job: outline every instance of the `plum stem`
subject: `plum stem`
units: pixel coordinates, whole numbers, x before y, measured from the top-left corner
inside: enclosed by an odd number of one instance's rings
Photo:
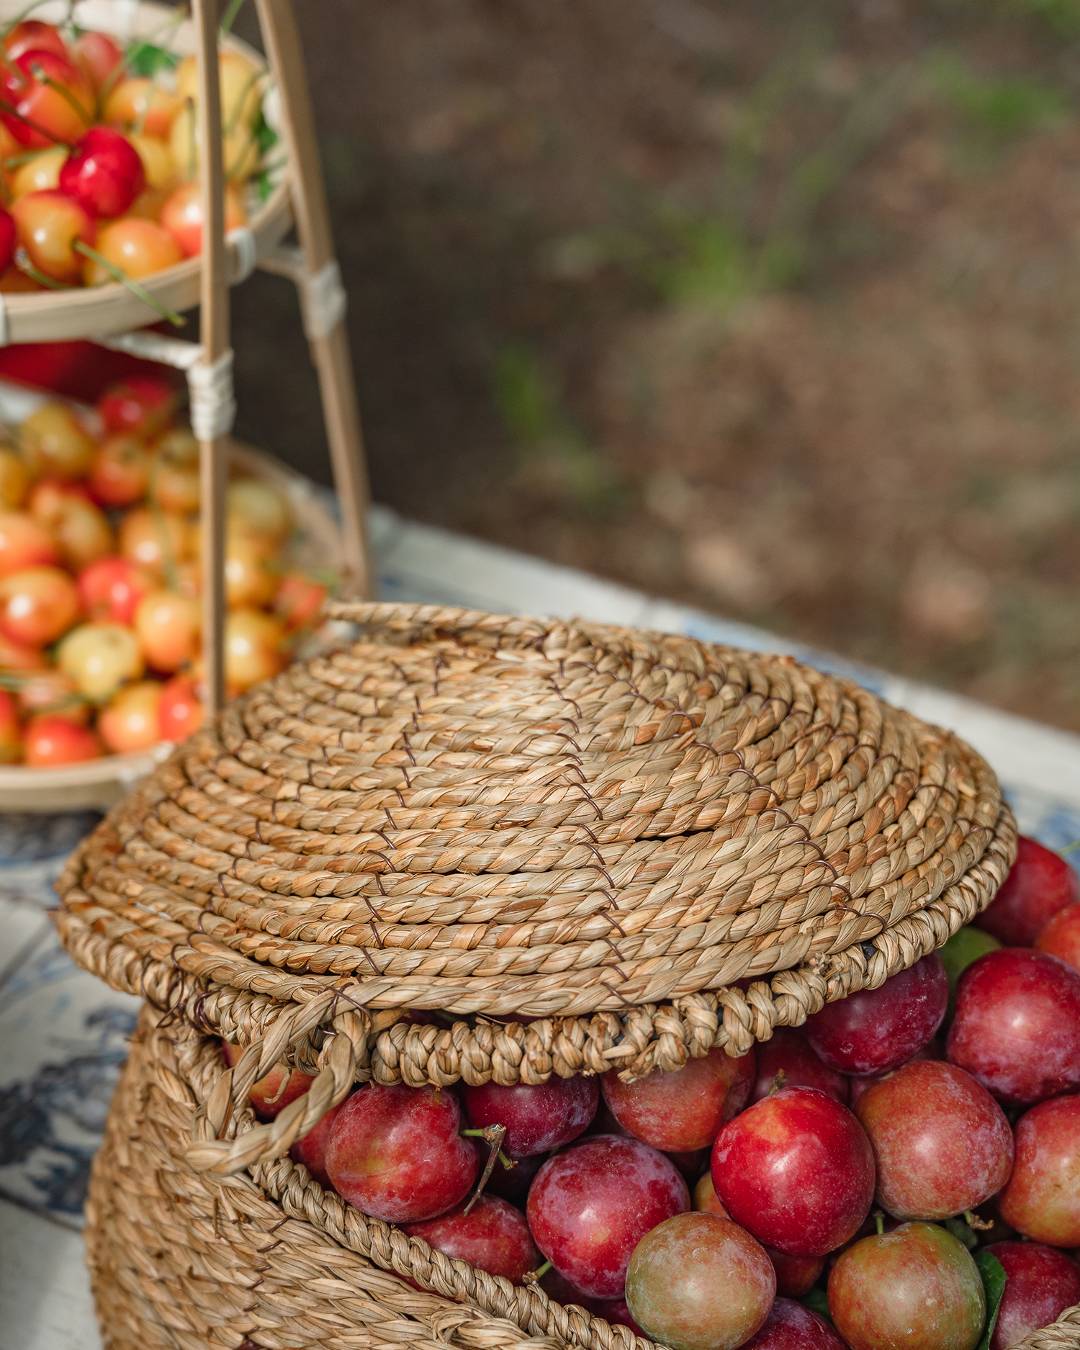
[[[885,1230],[885,1218],[883,1212],[879,1210],[875,1212],[874,1218],[876,1234],[882,1236]]]
[[[523,1278],[523,1284],[528,1285],[537,1284],[553,1267],[551,1260],[547,1260],[535,1269],[526,1273]]]
[[[506,1136],[506,1128],[502,1123],[479,1128],[469,1128],[462,1131],[462,1136],[481,1138],[488,1146],[488,1153],[475,1190],[464,1209],[466,1215],[470,1212],[482,1194],[490,1177],[497,1158],[508,1170],[516,1164],[504,1154],[501,1146]]]

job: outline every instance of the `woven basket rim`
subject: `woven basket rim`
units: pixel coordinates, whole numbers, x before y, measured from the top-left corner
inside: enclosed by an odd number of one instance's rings
[[[960,739],[893,708],[857,685],[795,661],[648,631],[431,606],[338,603],[330,613],[361,625],[356,641],[293,668],[245,697],[179,750],[80,846],[60,879],[59,929],[72,955],[111,983],[246,1046],[270,1035],[293,1063],[312,1068],[341,1016],[362,1015],[356,1068],[388,1082],[533,1081],[617,1067],[631,1074],[676,1066],[719,1045],[734,1054],[861,987],[874,987],[937,947],[990,901],[1015,856],[1015,826],[990,767]],[[429,1010],[429,1022],[406,1020],[404,1010]]]

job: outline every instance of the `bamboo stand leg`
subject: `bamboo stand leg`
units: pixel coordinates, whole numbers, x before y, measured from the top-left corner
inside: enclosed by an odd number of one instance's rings
[[[229,314],[224,229],[224,181],[218,53],[218,0],[193,0],[193,15],[197,38],[199,93],[197,120],[202,177],[203,233],[200,308],[200,341],[205,369],[229,357]],[[200,440],[202,578],[203,582],[203,647],[208,715],[215,716],[225,704],[224,661],[224,534],[227,441],[218,431]]]
[[[256,0],[269,62],[281,93],[284,130],[293,184],[293,208],[306,276],[303,286],[314,287],[329,267],[336,270],[326,197],[301,49],[291,0]],[[334,478],[341,504],[346,566],[352,591],[362,597],[370,596],[372,581],[366,522],[369,502],[363,438],[354,386],[350,348],[342,311],[325,329],[318,322],[317,304],[303,300],[308,339],[318,375]]]

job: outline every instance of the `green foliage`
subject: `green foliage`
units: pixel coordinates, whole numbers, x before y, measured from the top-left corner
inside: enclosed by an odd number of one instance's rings
[[[830,1322],[831,1320],[826,1290],[820,1286],[815,1286],[801,1300],[806,1306]]]
[[[999,1260],[990,1251],[984,1250],[976,1254],[975,1261],[984,1285],[987,1309],[987,1322],[983,1337],[976,1350],[989,1350],[995,1328],[1006,1283],[1006,1273]]]
[[[125,53],[125,66],[132,75],[143,77],[153,77],[163,70],[173,70],[180,59],[175,53],[166,48],[147,41],[140,41],[130,44]]]
[[[1029,76],[1014,74],[984,74],[973,69],[953,54],[936,53],[929,61],[929,75],[933,87],[965,121],[970,128],[992,142],[1005,143],[1045,129],[1061,122],[1069,111],[1068,101],[1062,91],[1054,85]]]

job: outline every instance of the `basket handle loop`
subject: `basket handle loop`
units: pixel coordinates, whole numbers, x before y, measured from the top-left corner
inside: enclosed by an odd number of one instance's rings
[[[186,1156],[194,1170],[230,1176],[255,1164],[276,1159],[287,1153],[292,1144],[316,1125],[328,1111],[342,1101],[358,1081],[368,1078],[370,1015],[351,1007],[335,1014],[329,1022],[326,1039],[318,1056],[318,1071],[307,1093],[287,1105],[271,1122],[259,1124],[230,1138],[223,1137],[229,1123],[247,1099],[254,1082],[282,1060],[287,1049],[304,1041],[315,1028],[326,1023],[327,1001],[321,998],[280,1016],[262,1039],[246,1047],[234,1066],[225,1070],[214,1085],[204,1110],[197,1118]]]

